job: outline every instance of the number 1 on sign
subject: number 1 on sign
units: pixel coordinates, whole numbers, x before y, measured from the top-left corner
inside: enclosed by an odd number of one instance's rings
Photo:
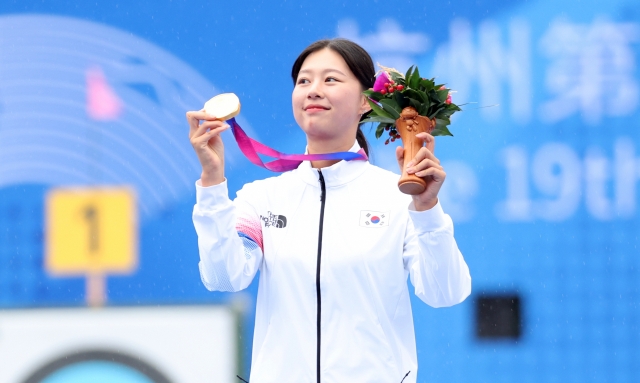
[[[96,267],[99,261],[100,251],[99,241],[100,227],[99,228],[100,217],[99,210],[94,203],[82,207],[82,214],[87,226],[87,232],[88,236],[87,240],[88,248],[87,250],[94,267],[91,267],[87,276],[86,289],[86,295],[88,304],[93,307],[103,306],[106,301],[106,275]]]
[[[88,235],[89,253],[93,255],[99,251],[99,220],[98,211],[94,205],[88,205],[83,208],[83,215],[88,226]]]

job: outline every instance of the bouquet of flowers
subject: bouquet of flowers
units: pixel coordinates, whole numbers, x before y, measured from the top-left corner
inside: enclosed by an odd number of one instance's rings
[[[409,114],[426,117],[431,121],[431,125],[427,132],[434,136],[453,136],[448,127],[451,115],[462,109],[452,102],[451,91],[442,84],[435,84],[434,79],[422,78],[417,67],[411,66],[404,75],[395,69],[382,66],[378,64],[381,70],[378,74],[373,88],[363,92],[368,98],[372,111],[363,121],[378,123],[376,130],[376,138],[380,138],[387,131],[389,136],[385,144],[400,139],[396,124],[406,107],[414,110],[405,111],[405,115]]]

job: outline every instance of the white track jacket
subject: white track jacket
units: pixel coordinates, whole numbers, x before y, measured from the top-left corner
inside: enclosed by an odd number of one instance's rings
[[[226,182],[216,186],[202,187],[197,182],[197,203],[194,208],[193,219],[199,240],[201,278],[206,287],[213,291],[238,291],[247,287],[260,269],[250,383],[401,383],[414,383],[417,376],[417,360],[414,329],[407,280],[409,276],[419,298],[433,307],[451,306],[461,302],[470,294],[471,282],[469,271],[453,237],[453,224],[439,204],[426,212],[411,211],[411,198],[397,190],[398,175],[372,165],[366,161],[342,161],[320,171],[304,161],[296,170],[245,185],[233,201],[229,200]],[[356,143],[351,151],[360,149]]]

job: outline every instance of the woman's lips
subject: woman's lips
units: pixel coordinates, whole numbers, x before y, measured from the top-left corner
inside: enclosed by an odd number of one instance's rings
[[[310,105],[304,108],[306,109],[303,109],[307,112],[314,113],[328,110],[329,108],[319,105]]]

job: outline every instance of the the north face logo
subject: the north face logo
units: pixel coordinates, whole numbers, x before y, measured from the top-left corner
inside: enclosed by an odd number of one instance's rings
[[[285,216],[281,215],[274,214],[270,211],[268,212],[269,216],[260,216],[260,218],[264,223],[266,228],[267,227],[284,228],[287,224],[287,220]]]

